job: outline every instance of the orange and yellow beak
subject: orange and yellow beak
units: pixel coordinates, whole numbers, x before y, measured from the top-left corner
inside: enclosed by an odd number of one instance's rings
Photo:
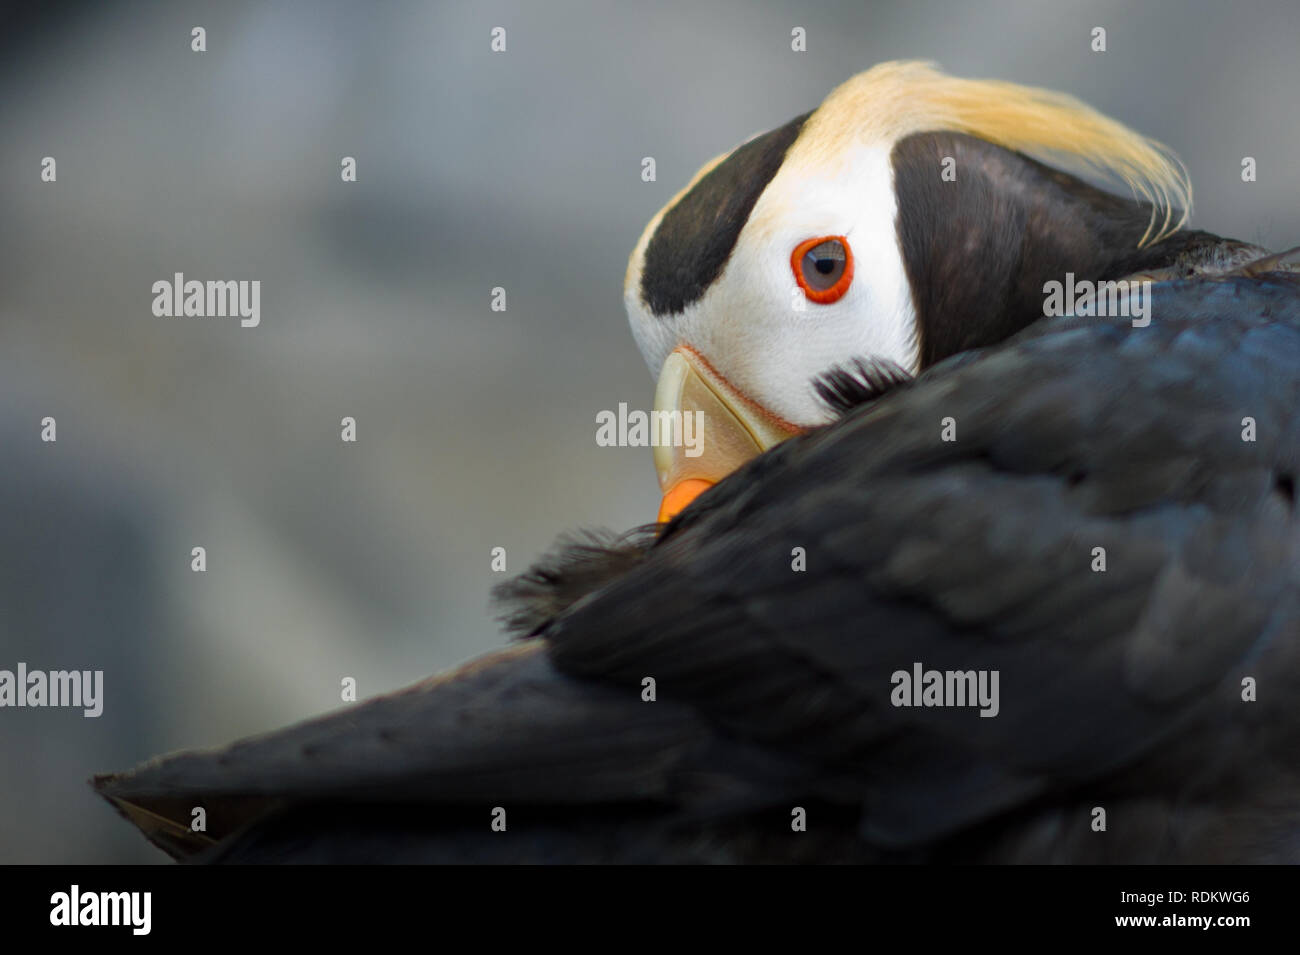
[[[653,448],[655,465],[663,495],[658,521],[668,521],[701,494],[750,459],[803,430],[764,408],[732,386],[704,358],[688,346],[680,346],[668,356],[657,383],[654,408],[657,418],[685,423],[676,433],[692,440],[657,443]]]

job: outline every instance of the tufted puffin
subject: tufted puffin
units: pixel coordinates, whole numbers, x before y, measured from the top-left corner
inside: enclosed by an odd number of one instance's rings
[[[634,335],[654,375],[659,410],[705,412],[705,453],[694,460],[657,447],[665,520],[624,534],[573,534],[495,595],[517,643],[398,692],[215,751],[180,753],[92,780],[94,788],[172,857],[209,862],[1300,862],[1300,517],[1300,257],[1184,229],[1191,185],[1169,152],[1067,97],[1003,83],[950,79],[924,63],[878,66],[834,91],[821,107],[714,160],[649,225],[632,255],[624,293]],[[1107,314],[1101,294],[1045,318],[1045,287],[1068,278],[1074,288],[1117,282],[1133,314]],[[1113,195],[1072,172],[1114,174],[1135,196]],[[206,809],[207,831],[189,828],[196,806]]]

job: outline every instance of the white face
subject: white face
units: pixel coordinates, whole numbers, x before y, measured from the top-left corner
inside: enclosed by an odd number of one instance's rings
[[[654,316],[640,300],[640,271],[645,248],[658,221],[652,223],[633,254],[625,296],[632,331],[653,374],[658,375],[668,354],[679,345],[689,345],[748,398],[791,423],[805,428],[826,422],[831,416],[819,402],[811,384],[817,375],[854,358],[884,357],[915,373],[919,356],[915,314],[896,233],[896,204],[888,148],[862,145],[816,167],[794,162],[793,152],[758,199],[721,275],[701,298],[676,315]],[[853,261],[853,276],[837,299],[824,304],[811,300],[798,283],[790,259],[796,247],[810,239],[843,235]]]

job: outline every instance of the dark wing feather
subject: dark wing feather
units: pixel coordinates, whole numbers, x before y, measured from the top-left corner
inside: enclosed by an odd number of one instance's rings
[[[818,434],[792,440],[702,498],[700,515],[684,514],[640,568],[548,629],[558,667],[576,676],[619,684],[655,675],[664,696],[687,702],[735,735],[807,757],[860,787],[866,809],[864,831],[881,846],[917,846],[976,825],[1010,808],[1088,785],[1176,801],[1187,780],[1177,774],[1117,773],[1164,747],[1191,740],[1204,747],[1269,714],[1293,742],[1297,723],[1279,703],[1242,704],[1240,679],[1252,675],[1294,689],[1300,681],[1300,543],[1292,500],[1278,489],[1295,471],[1300,440],[1300,319],[1294,286],[1278,285],[1272,322],[1254,314],[1207,323],[1175,317],[1205,308],[1177,287],[1161,289],[1150,328],[1094,324],[1063,330],[1041,329],[952,370],[938,365],[909,388]],[[999,669],[1002,712],[983,720],[969,710],[901,708],[890,705],[891,674],[917,663],[933,669]],[[1240,305],[1250,289],[1229,280],[1209,294]],[[1243,417],[1258,422],[1257,441],[1241,440]],[[1106,548],[1106,572],[1092,571],[1096,546]],[[791,570],[795,547],[806,552],[807,572]],[[946,418],[955,419],[957,441],[940,440]]]
[[[216,752],[182,754],[95,781],[96,788],[163,847],[181,856],[219,839],[207,856],[224,861],[524,859],[546,861],[927,858],[1126,861],[1300,858],[1300,725],[1293,708],[1300,677],[1300,542],[1293,494],[1300,442],[1300,284],[1275,277],[1161,285],[1150,328],[1045,322],[1003,347],[946,361],[824,430],[788,441],[713,489],[666,527],[653,546],[560,611],[538,640],[391,696]],[[1000,715],[986,720],[972,710],[892,707],[891,674],[917,662],[934,669],[998,669]],[[486,811],[499,804],[524,817],[506,841],[487,831]],[[790,838],[789,808],[796,799],[816,821],[805,838]],[[1089,832],[1089,811],[1100,804],[1112,812],[1107,839]],[[208,839],[187,832],[191,805],[209,809]],[[1241,701],[1242,676],[1259,680],[1259,702]],[[641,701],[643,678],[656,679],[657,703]],[[1242,418],[1256,421],[1257,440],[1241,441]],[[1095,547],[1106,548],[1106,572],[1092,571]],[[940,440],[946,417],[956,425],[956,441]],[[792,570],[793,550],[802,548],[807,570]]]
[[[156,759],[127,772],[96,776],[93,787],[158,846],[179,859],[205,851],[222,861],[453,861],[471,853],[514,852],[514,858],[544,861],[560,847],[543,835],[567,823],[571,841],[563,855],[568,862],[608,859],[611,816],[598,825],[602,805],[662,823],[668,806],[699,816],[763,805],[803,773],[794,760],[722,739],[684,704],[642,702],[639,690],[585,684],[556,672],[540,640],[480,658],[448,673],[335,713],[215,750],[187,752]],[[490,810],[498,805],[509,810],[512,832],[532,833],[533,846],[510,839],[491,847]],[[303,837],[303,818],[332,819],[338,828]],[[199,834],[190,830],[192,808],[205,808],[207,829]],[[588,820],[588,845],[574,820]],[[625,854],[645,851],[639,845],[620,848]]]
[[[533,563],[527,571],[496,586],[491,593],[498,618],[509,632],[521,637],[532,636],[558,615],[608,583],[627,573],[643,559],[655,541],[659,528],[658,524],[643,526],[620,535],[606,530],[590,530],[562,535],[547,553]]]

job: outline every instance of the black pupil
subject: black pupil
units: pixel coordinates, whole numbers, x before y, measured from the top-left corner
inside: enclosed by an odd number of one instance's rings
[[[830,289],[839,279],[845,266],[846,254],[842,245],[837,240],[823,242],[808,250],[805,256],[805,277],[809,285],[818,290]]]

